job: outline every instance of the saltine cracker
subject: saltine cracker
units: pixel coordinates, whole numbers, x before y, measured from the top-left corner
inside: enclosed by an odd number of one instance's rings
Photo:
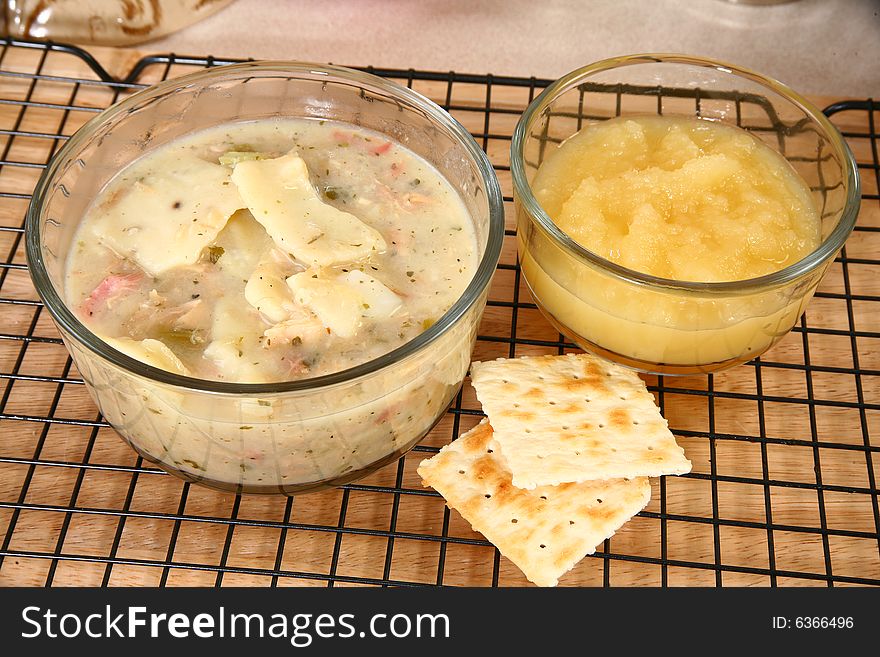
[[[644,383],[634,372],[588,354],[568,354],[559,356],[539,356],[471,363],[471,378],[479,400],[492,425],[501,454],[513,476],[513,485],[526,489],[569,482],[682,474],[691,471],[691,464],[677,443]]]
[[[418,466],[418,472],[425,484],[433,487],[445,498],[449,507],[455,509],[507,557],[520,568],[529,580],[540,586],[555,586],[560,578],[646,505],[651,497],[651,486],[647,478],[605,480],[540,487],[530,490],[514,487],[511,474],[498,454],[490,424],[485,420]]]

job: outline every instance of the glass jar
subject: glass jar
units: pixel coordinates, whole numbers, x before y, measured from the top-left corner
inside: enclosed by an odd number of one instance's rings
[[[25,39],[48,40],[88,44],[123,46],[158,38],[199,21],[227,6],[232,0],[6,0],[3,4],[2,36]]]

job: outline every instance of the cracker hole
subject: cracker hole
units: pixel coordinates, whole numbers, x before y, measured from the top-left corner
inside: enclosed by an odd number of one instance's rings
[[[465,470],[459,470],[458,473],[463,475],[464,473],[465,475]]]
[[[556,402],[551,400],[551,401],[548,402],[550,406],[551,405],[556,405]]]
[[[568,430],[569,428],[569,426],[567,425],[563,425],[562,428],[562,430]]]
[[[491,454],[495,452],[494,451],[493,449],[487,449],[487,453]]]
[[[579,456],[582,454],[578,451],[574,452],[575,456]]]
[[[490,499],[491,498],[491,494],[486,494],[483,496],[487,499]]]
[[[597,427],[601,429],[605,427],[605,425],[601,423]]]
[[[574,525],[575,523],[574,521],[570,520],[569,523],[570,525]]]
[[[531,431],[532,430],[528,429],[523,430],[526,432],[524,433],[531,433]]]
[[[648,446],[647,449],[649,451],[653,451],[653,446]]]
[[[514,518],[509,521],[513,524],[514,524],[518,523],[518,519]]]
[[[597,498],[596,502],[600,504],[604,502],[603,501],[601,498]]]
[[[611,452],[616,453],[617,451],[617,449],[615,448],[611,448]]]
[[[541,544],[538,546],[542,549],[546,548],[546,545],[545,544]]]
[[[638,425],[640,423],[636,420],[635,420],[631,423],[634,425]]]

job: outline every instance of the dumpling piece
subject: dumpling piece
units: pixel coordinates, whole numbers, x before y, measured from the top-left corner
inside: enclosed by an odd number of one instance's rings
[[[292,261],[283,253],[273,246],[261,259],[247,281],[244,292],[247,302],[273,323],[281,322],[290,318],[296,308],[290,287],[286,283],[286,279],[294,270]]]
[[[214,264],[216,270],[237,280],[247,280],[257,266],[265,252],[275,246],[268,236],[262,226],[255,221],[248,210],[242,209],[235,213],[228,221],[226,225],[217,237],[214,244],[222,249],[222,254]]]
[[[300,344],[304,343],[312,347],[324,343],[329,336],[320,320],[311,312],[302,306],[297,306],[288,318],[271,326],[263,334],[266,339],[263,344],[265,348],[287,344]]]
[[[360,315],[365,318],[381,320],[392,316],[402,305],[402,299],[380,281],[359,270],[351,270],[338,276],[337,280],[355,290],[361,301]]]
[[[386,244],[380,233],[356,217],[322,201],[311,183],[306,163],[292,150],[285,155],[274,159],[257,159],[238,161],[231,176],[243,199],[256,220],[263,225],[270,236],[281,249],[310,266],[328,266],[360,260],[374,252],[386,249]]]
[[[180,360],[163,342],[153,339],[146,339],[138,341],[126,337],[118,338],[102,337],[103,341],[119,351],[139,361],[160,369],[186,376],[190,375],[189,371]]]
[[[327,329],[341,338],[350,338],[354,336],[364,318],[379,319],[391,317],[401,306],[402,302],[399,296],[382,283],[358,270],[351,271],[340,274],[336,272],[325,274],[310,269],[287,278],[287,283],[293,291],[295,301],[312,311]]]
[[[234,295],[220,297],[215,301],[211,331],[211,341],[204,350],[204,358],[213,364],[219,380],[253,383],[269,382],[269,370],[260,362],[244,356],[248,354],[260,353],[259,340],[261,336],[262,328],[257,312]]]
[[[195,264],[204,248],[213,242],[232,214],[244,206],[236,188],[230,183],[228,168],[201,159],[192,154],[182,154],[176,158],[167,160],[167,168],[156,170],[128,184],[121,180],[114,192],[110,193],[100,212],[96,212],[90,227],[97,240],[122,257],[131,259],[150,275],[155,277],[176,266]]]

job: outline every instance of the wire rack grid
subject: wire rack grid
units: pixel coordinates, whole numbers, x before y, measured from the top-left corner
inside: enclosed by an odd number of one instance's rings
[[[36,178],[62,142],[95,113],[145,85],[197,69],[231,62],[210,57],[149,56],[134,62],[122,78],[114,78],[88,53],[75,47],[0,40],[0,444],[0,585],[110,585],[397,586],[430,585],[517,586],[528,582],[432,490],[423,488],[415,471],[418,462],[480,420],[479,405],[467,381],[438,427],[411,453],[358,483],[297,498],[224,495],[176,480],[137,457],[101,419],[30,282],[23,252],[23,218]],[[645,378],[695,468],[690,475],[655,480],[651,504],[562,580],[563,585],[880,585],[880,519],[877,482],[880,477],[880,338],[875,319],[880,299],[880,211],[877,115],[880,105],[868,100],[835,103],[824,110],[838,124],[857,157],[864,191],[859,227],[830,269],[810,307],[793,332],[763,358],[716,376]],[[489,155],[501,180],[508,220],[505,244],[474,353],[474,359],[564,352],[574,348],[543,320],[521,281],[516,255],[508,156],[511,133],[521,112],[549,80],[366,68],[369,72],[399,81],[436,100],[468,128]],[[658,88],[655,102],[689,102],[699,114],[701,99]],[[618,108],[631,101],[627,88],[605,89]]]

